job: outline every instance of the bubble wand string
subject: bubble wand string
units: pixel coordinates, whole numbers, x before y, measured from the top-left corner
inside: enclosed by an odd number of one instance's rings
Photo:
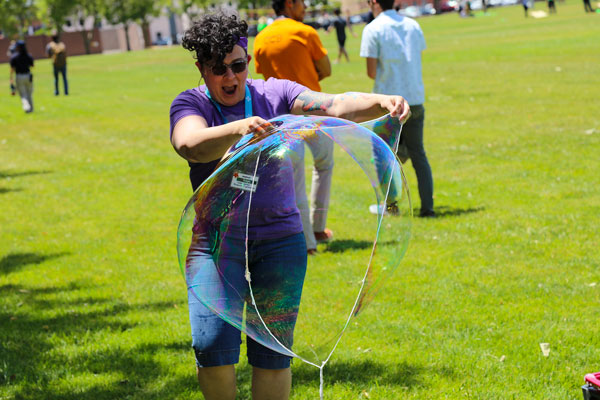
[[[257,306],[251,284],[251,274],[249,270],[249,263],[248,242],[249,220],[251,207],[252,195],[252,191],[250,191],[248,208],[246,226],[245,251],[245,277],[248,283],[252,304],[261,322],[270,336],[274,339],[277,344],[288,351],[293,356],[300,359],[305,362],[319,368],[319,366],[294,353],[291,349],[289,349],[276,338],[266,324]],[[253,182],[255,181],[260,159],[260,151],[255,166],[253,177]]]
[[[256,305],[251,283],[251,275],[248,262],[249,257],[248,250],[248,241],[249,221],[252,198],[252,191],[250,191],[246,225],[245,254],[245,277],[248,283],[252,303],[259,318],[264,327],[269,334],[276,342],[280,346],[294,356],[309,364],[319,368],[320,372],[320,386],[319,391],[320,399],[324,400],[324,382],[323,369],[335,351],[343,335],[349,324],[350,320],[361,306],[364,295],[363,291],[368,277],[371,272],[371,266],[377,244],[377,236],[379,233],[383,219],[383,212],[378,220],[377,234],[371,252],[367,265],[367,269],[361,283],[361,287],[356,298],[352,309],[330,353],[320,366],[296,354],[280,342],[273,334],[266,324]],[[399,130],[392,149],[396,155],[399,145],[403,124],[400,124]],[[255,166],[253,177],[253,182],[255,181],[260,159],[261,152],[259,152]],[[387,201],[391,187],[392,180],[391,177],[387,186],[384,204],[387,204]],[[396,156],[396,163],[398,161]],[[393,168],[393,165],[389,168]]]
[[[262,325],[280,349],[279,352],[283,354],[287,354],[300,359],[308,364],[312,365],[320,369],[320,378],[321,382],[320,389],[320,397],[323,398],[323,387],[324,383],[323,376],[323,368],[332,356],[341,340],[341,337],[349,325],[349,321],[353,315],[357,314],[362,305],[364,308],[364,302],[367,297],[365,290],[371,285],[370,278],[373,275],[374,251],[377,242],[374,242],[374,246],[367,267],[368,267],[362,280],[360,289],[355,300],[353,309],[348,318],[336,341],[335,346],[328,355],[326,361],[319,361],[311,362],[293,352],[281,343],[274,334],[267,326],[264,319],[257,310],[255,297],[251,285],[249,289],[253,306],[254,306]],[[251,281],[251,275],[249,269],[249,218],[250,216],[253,192],[251,190],[249,194],[249,206],[247,214],[245,246],[246,262],[246,278],[249,285]],[[253,181],[256,181],[258,168],[260,164],[265,148],[258,143],[263,140],[265,136],[261,137],[253,134],[251,142],[258,144],[258,152],[254,170]],[[393,146],[387,145],[386,157],[395,157],[394,153],[390,154],[390,150],[398,148],[400,136],[396,136],[392,142]],[[331,138],[344,148],[344,141],[340,136],[340,139],[336,140],[335,134],[330,134],[338,131],[331,132],[327,129],[322,130],[320,128],[321,134],[325,134]],[[278,130],[272,130],[269,134],[279,133],[281,139],[297,140],[298,136],[288,138],[284,131]],[[381,127],[387,126],[383,129],[388,129],[388,132],[401,131],[401,125],[395,125],[392,129],[386,122],[382,124],[377,124]],[[387,200],[391,192],[391,179],[387,185],[387,189],[385,193],[384,199]],[[375,121],[386,121],[391,121],[394,126],[394,121],[387,115]],[[388,160],[388,167],[395,171],[395,160]],[[383,229],[382,216],[378,220],[378,233]],[[372,131],[374,128],[362,125]],[[240,150],[245,147],[243,143],[242,147],[234,150]],[[383,188],[379,188],[378,196]],[[381,137],[381,135],[375,131],[376,135]],[[300,137],[305,138],[306,134]],[[224,159],[230,158],[226,156]],[[237,154],[237,151],[232,152]],[[316,129],[310,129],[313,131]],[[390,143],[390,141],[385,142]]]

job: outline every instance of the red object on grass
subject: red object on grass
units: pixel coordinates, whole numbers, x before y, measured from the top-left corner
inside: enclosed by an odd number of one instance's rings
[[[600,372],[596,372],[598,373],[593,373],[585,375],[585,378],[584,378],[586,382],[599,388],[600,388]]]

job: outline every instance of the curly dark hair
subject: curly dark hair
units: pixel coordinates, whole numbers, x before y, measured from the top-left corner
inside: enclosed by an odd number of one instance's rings
[[[240,37],[247,37],[248,24],[234,15],[228,15],[222,12],[211,14],[206,14],[202,16],[197,20],[193,22],[192,26],[185,32],[182,41],[182,46],[186,49],[195,53],[195,57],[200,64],[204,65],[208,62],[217,63],[221,63],[228,53],[232,52],[235,45],[238,41]]]

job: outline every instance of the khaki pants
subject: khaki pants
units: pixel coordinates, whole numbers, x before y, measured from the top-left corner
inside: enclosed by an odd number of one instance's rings
[[[21,98],[23,110],[26,112],[33,112],[33,102],[32,98],[33,86],[30,72],[24,74],[16,74],[16,87],[18,91]]]
[[[334,143],[327,135],[322,135],[316,140],[306,142],[313,156],[314,162],[314,167],[312,177],[312,182],[310,212],[306,191],[304,158],[305,146],[301,141],[295,150],[299,156],[293,162],[296,199],[296,203],[301,215],[307,249],[316,249],[317,244],[314,232],[321,232],[325,230],[329,204],[332,175],[334,163],[333,155]]]

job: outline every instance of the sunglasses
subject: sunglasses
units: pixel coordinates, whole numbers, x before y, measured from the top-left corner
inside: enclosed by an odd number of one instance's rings
[[[240,73],[245,71],[247,67],[247,61],[243,60],[237,60],[230,64],[225,64],[223,63],[212,66],[211,69],[212,74],[220,76],[226,74],[228,68],[235,74]]]

